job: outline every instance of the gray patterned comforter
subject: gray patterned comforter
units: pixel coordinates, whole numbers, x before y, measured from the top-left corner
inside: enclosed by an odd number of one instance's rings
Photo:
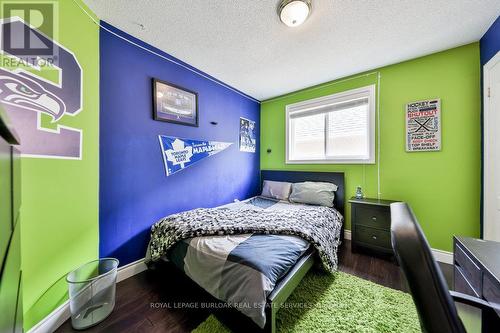
[[[298,236],[312,244],[317,250],[326,271],[334,273],[337,269],[337,248],[340,243],[340,233],[343,218],[337,210],[326,207],[301,205],[301,209],[281,210],[263,210],[247,209],[235,210],[222,207],[218,208],[200,208],[168,216],[155,223],[151,228],[150,254],[152,262],[160,259],[177,242],[188,238],[206,236],[216,236],[242,234],[265,234]]]
[[[329,208],[297,204],[260,197],[256,197],[244,201],[230,204],[214,209],[198,209],[169,216],[156,223],[152,228],[150,245],[148,249],[147,261],[155,261],[161,258],[169,260],[200,286],[215,297],[233,306],[251,319],[262,328],[266,323],[265,308],[267,297],[278,282],[298,260],[311,244],[317,249],[326,270],[331,272],[335,270],[337,265],[337,250],[342,222],[342,217],[336,210]]]
[[[250,204],[248,209],[232,209],[224,207],[214,208],[200,208],[168,216],[155,223],[151,228],[150,255],[151,261],[155,261],[166,255],[168,251],[175,243],[188,238],[207,236],[215,236],[241,234],[265,234],[297,236],[307,241],[315,247],[326,271],[333,272],[337,270],[337,248],[340,243],[340,234],[343,218],[341,214],[334,209],[326,207],[301,205],[300,209],[260,210],[253,209]]]

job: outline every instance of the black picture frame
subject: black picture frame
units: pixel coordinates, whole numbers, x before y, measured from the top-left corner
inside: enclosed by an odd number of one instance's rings
[[[152,79],[153,95],[153,120],[161,121],[189,126],[198,127],[199,123],[198,97],[198,93],[177,85],[168,82],[154,78]],[[169,106],[169,98],[174,95],[170,100],[175,99],[175,101]],[[165,96],[164,94],[168,94],[170,96]],[[181,105],[185,102],[186,105]]]

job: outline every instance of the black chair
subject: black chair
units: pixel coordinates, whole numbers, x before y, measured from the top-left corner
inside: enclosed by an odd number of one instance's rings
[[[478,298],[448,290],[447,284],[438,265],[433,256],[429,245],[410,207],[405,203],[394,203],[390,205],[391,213],[391,239],[395,255],[406,278],[418,313],[422,330],[429,333],[461,333],[466,331],[457,311],[455,302],[469,305],[482,310],[482,332],[500,332],[499,319],[494,310],[500,311],[500,307]]]

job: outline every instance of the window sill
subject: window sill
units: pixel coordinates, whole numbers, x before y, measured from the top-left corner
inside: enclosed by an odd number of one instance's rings
[[[286,159],[285,164],[376,164],[374,159],[361,160],[359,159],[341,159],[339,160],[287,160]]]

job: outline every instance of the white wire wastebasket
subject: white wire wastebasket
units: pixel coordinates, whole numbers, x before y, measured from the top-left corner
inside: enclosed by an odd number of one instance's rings
[[[72,328],[79,330],[85,329],[97,324],[105,319],[113,310],[115,303],[115,296],[117,269],[119,261],[113,258],[103,258],[86,263],[68,274],[66,278],[68,283]]]

